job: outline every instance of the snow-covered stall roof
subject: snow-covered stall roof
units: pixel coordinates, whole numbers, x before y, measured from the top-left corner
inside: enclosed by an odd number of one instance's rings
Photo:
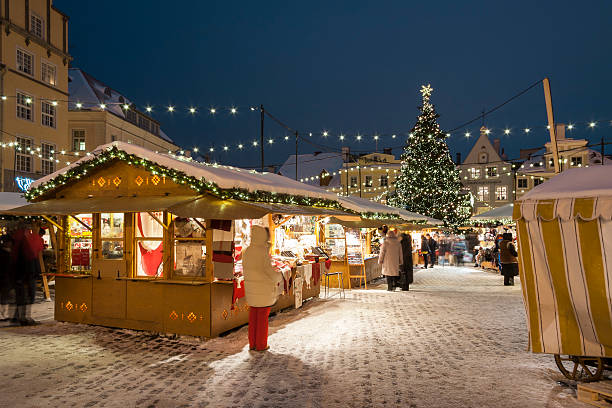
[[[598,165],[586,168],[575,168],[566,170],[547,181],[539,185],[521,197],[519,201],[537,200],[567,198],[608,197],[612,197],[612,166],[604,165]]]
[[[116,141],[96,148],[90,155],[82,158],[68,166],[35,181],[31,186],[30,191],[38,188],[48,182],[89,161],[96,160],[99,155],[114,148],[118,150],[152,162],[167,168],[176,170],[196,179],[215,183],[220,189],[229,189],[238,188],[251,192],[264,191],[274,193],[325,199],[336,201],[337,196],[318,187],[307,185],[277,174],[269,173],[262,173],[252,170],[246,170],[224,165],[213,165],[194,161],[186,157],[154,152],[145,148],[124,142]]]
[[[360,212],[386,214],[393,214],[400,217],[406,221],[413,222],[417,221],[426,223],[432,225],[443,225],[442,221],[436,219],[395,207],[389,206],[376,202],[362,198],[353,196],[342,196],[337,198],[343,207],[355,211]]]
[[[4,211],[19,207],[28,204],[22,193],[12,192],[0,192],[0,211]]]
[[[127,120],[126,113],[122,108],[123,104],[132,105],[132,102],[122,94],[78,68],[69,68],[69,110],[102,110],[99,106],[103,102],[106,106],[105,110],[123,119]],[[158,137],[173,144],[175,142],[160,129]],[[81,109],[76,107],[76,103],[82,103]]]
[[[493,209],[471,217],[472,220],[499,220],[508,219],[512,218],[513,210],[513,204],[512,203],[499,207]]]

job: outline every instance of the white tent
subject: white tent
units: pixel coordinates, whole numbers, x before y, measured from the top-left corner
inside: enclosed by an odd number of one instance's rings
[[[503,220],[512,218],[513,210],[513,204],[511,203],[503,206],[499,207],[493,209],[471,217],[471,220],[477,221],[492,220]]]

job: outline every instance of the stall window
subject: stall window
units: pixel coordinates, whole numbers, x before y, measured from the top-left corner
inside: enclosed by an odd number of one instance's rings
[[[92,214],[81,214],[68,217],[68,231],[70,263],[70,269],[73,271],[87,271],[91,270],[92,240],[92,232],[93,218]]]
[[[135,214],[136,244],[135,253],[136,251],[136,262],[135,273],[137,277],[160,277],[163,273],[163,242],[164,228],[161,224],[164,220],[164,212],[142,212]]]
[[[124,253],[124,213],[101,213],[101,250],[103,259],[123,259]]]
[[[205,220],[201,219],[175,218],[174,223],[174,256],[173,277],[205,277],[206,253],[206,238]]]

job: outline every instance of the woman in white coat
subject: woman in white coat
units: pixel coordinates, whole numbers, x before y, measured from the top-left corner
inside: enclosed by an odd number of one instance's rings
[[[381,246],[378,263],[382,265],[382,274],[387,277],[388,291],[394,291],[397,286],[397,282],[399,278],[399,272],[400,266],[403,262],[403,256],[401,244],[394,230],[389,230],[387,233],[386,238]]]
[[[249,342],[251,350],[265,351],[269,348],[267,344],[268,330],[268,319],[271,306],[277,301],[279,293],[279,286],[283,276],[272,267],[269,254],[270,250],[269,235],[268,229],[260,226],[253,226],[251,230],[251,241],[249,246],[243,251],[242,256],[245,291],[246,300],[250,307],[249,322]]]

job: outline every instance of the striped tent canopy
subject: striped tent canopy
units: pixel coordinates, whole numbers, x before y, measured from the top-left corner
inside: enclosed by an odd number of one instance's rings
[[[513,217],[517,224],[521,282],[528,320],[530,347],[533,352],[585,356],[612,357],[612,167],[606,166],[591,167],[567,170],[535,188],[520,199],[514,207]]]

